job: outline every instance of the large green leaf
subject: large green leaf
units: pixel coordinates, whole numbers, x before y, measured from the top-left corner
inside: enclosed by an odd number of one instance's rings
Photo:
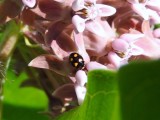
[[[160,102],[159,104],[160,98],[160,61],[155,61],[153,62],[149,62],[133,63],[129,65],[122,67],[117,73],[109,71],[99,70],[89,72],[88,77],[87,92],[86,97],[83,104],[79,107],[74,110],[65,113],[55,119],[56,120],[160,120]]]
[[[97,71],[90,72],[88,75],[87,93],[86,96],[84,103],[78,108],[77,109],[64,114],[56,119],[57,120],[118,120],[119,116],[118,115],[118,97],[117,84],[116,73],[114,72],[102,70],[95,70]]]
[[[135,63],[124,67],[119,71],[118,76],[120,80],[119,79],[119,84],[121,100],[121,111],[123,120],[160,120],[160,61],[157,61],[153,62],[148,62],[137,64],[139,63]]]

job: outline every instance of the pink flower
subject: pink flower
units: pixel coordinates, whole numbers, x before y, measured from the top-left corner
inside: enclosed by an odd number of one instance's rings
[[[148,21],[144,21],[142,25],[142,32],[144,33],[144,37],[140,38],[141,39],[137,41],[136,44],[138,46],[142,48],[144,52],[143,51],[143,55],[149,58],[150,59],[159,59],[160,57],[160,40],[157,38],[155,38],[159,36],[159,34],[158,30],[159,32],[158,28],[156,32],[156,30],[153,31],[150,26],[150,23]]]
[[[61,39],[53,40],[51,44],[51,49],[52,47],[53,52],[52,54],[39,56],[31,61],[29,64],[29,66],[41,68],[53,70],[55,72],[62,75],[72,76],[75,72],[75,69],[70,65],[69,60],[69,56],[72,52],[76,52],[82,56],[85,62],[85,64],[89,62],[90,60],[88,55],[85,50],[83,43],[83,39],[80,38],[82,38],[80,34],[74,34],[74,40],[76,40],[76,42],[75,42],[70,38],[69,37],[66,33],[63,33],[59,36],[60,38]],[[54,52],[54,56],[53,54]]]
[[[109,52],[108,57],[108,58],[111,63],[112,64],[117,68],[118,68],[123,65],[128,63],[128,61],[131,56],[135,56],[140,55],[143,53],[143,49],[142,49],[135,44],[135,42],[139,40],[139,38],[143,37],[145,35],[141,34],[131,34],[127,33],[120,36],[120,37],[112,42],[112,45],[113,51]]]
[[[73,40],[69,38],[65,32],[62,32],[60,36],[58,37],[62,39],[53,40],[51,44],[51,47],[55,55],[45,55],[39,56],[31,61],[29,64],[29,66],[40,68],[49,69],[54,71],[55,72],[64,76],[68,76],[75,84],[74,83],[75,90],[79,104],[81,104],[83,101],[86,93],[86,89],[85,84],[87,81],[87,76],[84,70],[75,70],[71,65],[69,62],[69,56],[72,52],[76,52],[80,54],[83,58],[85,62],[85,66],[87,71],[89,71],[95,69],[107,69],[107,67],[97,62],[92,62],[89,57],[84,46],[84,43],[82,34],[80,32],[79,34],[73,33]]]
[[[90,32],[92,32],[101,36],[105,34],[105,32],[102,27],[96,20],[96,19],[100,17],[104,17],[113,15],[116,11],[116,9],[110,6],[101,4],[96,4],[96,0],[75,0],[72,4],[72,8],[75,14],[72,19],[72,22],[74,26],[78,32],[83,32],[88,23],[92,24],[94,27],[99,28],[96,31],[96,33],[94,29]]]
[[[70,79],[74,71],[70,64],[69,65],[69,61],[65,59],[66,58],[61,59],[56,56],[52,55],[42,55],[44,56],[40,56],[36,58],[29,63],[29,66],[41,68],[50,69],[57,73],[62,75],[66,75],[70,77]],[[75,87],[75,91],[77,96],[78,102],[80,104],[82,103],[85,97],[86,93],[86,89],[85,85],[87,82],[87,76],[85,72],[86,71],[80,70],[79,70],[75,73],[75,77],[72,77],[72,81],[75,82],[74,87]],[[86,64],[86,68],[87,70],[100,69],[107,69],[107,67],[96,62],[90,62]],[[86,60],[85,57],[84,59]]]
[[[145,1],[140,3],[138,0],[127,0],[130,4],[131,2],[132,8],[135,12],[141,16],[146,20],[152,19],[154,22],[155,23],[160,23],[160,17],[158,12],[160,12],[159,5],[160,7],[160,1],[158,0],[145,0]]]
[[[81,54],[79,55],[82,55],[85,62],[85,66],[87,71],[93,70],[96,69],[107,69],[107,67],[97,62],[94,62],[90,61],[90,59],[87,53],[85,48],[82,34],[80,32],[79,34],[73,33],[74,35],[74,42],[76,46],[76,47],[78,50],[77,52]],[[86,93],[86,89],[85,85],[87,82],[87,76],[85,71],[83,70],[79,70],[75,72],[75,78],[73,74],[73,77],[69,77],[76,83],[74,84],[76,95],[77,95],[78,103],[81,104],[82,104],[83,101],[85,97]],[[67,62],[64,58],[68,57],[66,56],[69,56],[70,52],[68,53],[61,48],[60,45],[57,44],[56,41],[52,41],[52,45],[51,46],[57,56],[63,60],[62,64],[66,61],[68,64],[68,59]],[[66,66],[66,68],[71,69],[71,66]],[[66,44],[70,44],[68,43],[70,42],[66,43]],[[64,69],[63,67],[62,72]],[[69,76],[71,75],[69,74],[68,74]]]
[[[108,50],[110,47],[110,43],[116,36],[115,30],[111,28],[111,27],[108,23],[105,18],[101,18],[103,19],[98,19],[95,21],[99,23],[102,28],[103,31],[106,31],[105,34],[100,35],[94,34],[96,31],[100,31],[97,29],[100,29],[93,24],[96,22],[90,22],[86,24],[87,26],[86,30],[83,33],[84,40],[85,46],[85,47],[87,51],[90,56],[95,56],[100,57],[104,55],[108,52]],[[92,32],[90,31],[94,31],[94,33]],[[102,33],[104,32],[99,32]]]

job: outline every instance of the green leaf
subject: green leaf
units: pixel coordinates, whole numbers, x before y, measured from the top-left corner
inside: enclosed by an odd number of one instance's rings
[[[89,72],[88,76],[87,93],[83,104],[79,107],[63,114],[56,118],[55,120],[160,120],[160,102],[159,104],[160,98],[160,61],[152,61],[150,62],[146,62],[132,63],[128,65],[121,68],[117,73],[109,71],[99,70]]]
[[[88,77],[88,81],[87,88],[88,88],[87,92],[86,97],[83,104],[78,108],[69,112],[65,113],[61,116],[56,119],[57,120],[118,120],[119,116],[117,115],[119,114],[118,109],[118,97],[117,84],[116,73],[114,72],[102,70],[95,70],[97,71],[89,72]]]
[[[160,120],[160,61],[156,61],[152,62],[138,63],[131,64],[120,69],[119,73],[118,74],[120,81],[119,79],[119,84],[121,100],[121,111],[123,120]]]

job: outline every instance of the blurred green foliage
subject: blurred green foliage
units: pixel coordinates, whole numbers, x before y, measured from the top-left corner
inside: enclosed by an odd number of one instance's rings
[[[20,87],[22,82],[28,78],[27,74],[24,72],[23,72],[18,76],[17,77],[12,69],[7,70],[6,81],[4,85],[4,99],[3,116],[3,120],[22,120],[46,120],[48,119],[47,116],[46,116],[39,112],[45,112],[47,109],[48,104],[47,106],[48,101],[46,96],[44,92],[42,90],[32,87]]]
[[[0,96],[0,97],[4,97],[3,102],[3,108],[1,108],[0,112],[2,112],[3,116],[2,115],[2,120],[47,120],[49,119],[45,112],[47,112],[48,108],[48,99],[44,91],[39,87],[35,87],[31,85],[26,86],[22,84],[29,79],[32,79],[37,82],[38,74],[36,74],[35,70],[31,69],[27,66],[30,60],[31,60],[36,56],[37,56],[38,52],[30,52],[33,51],[37,51],[34,49],[39,49],[39,54],[44,52],[39,48],[41,47],[32,49],[25,44],[24,37],[22,33],[20,33],[20,26],[13,21],[11,22],[10,22],[5,25],[0,26],[0,50],[2,50],[6,49],[6,51],[11,54],[7,54],[6,59],[3,59],[3,54],[1,54],[1,58],[0,61],[3,65],[1,69],[5,78],[2,81],[3,77],[0,81],[1,82],[5,81],[1,87],[3,87],[3,96]],[[13,45],[12,42],[12,38],[10,42],[10,44],[5,44],[8,39],[13,35],[17,33],[17,40]],[[11,50],[12,51],[7,51],[7,50]],[[1,106],[1,102],[0,100],[0,104]],[[12,49],[9,48],[12,47]]]

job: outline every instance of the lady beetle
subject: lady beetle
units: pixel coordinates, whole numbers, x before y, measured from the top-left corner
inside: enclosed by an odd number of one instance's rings
[[[84,69],[85,66],[83,58],[80,54],[73,52],[75,53],[71,53],[69,57],[70,64],[77,69]]]

